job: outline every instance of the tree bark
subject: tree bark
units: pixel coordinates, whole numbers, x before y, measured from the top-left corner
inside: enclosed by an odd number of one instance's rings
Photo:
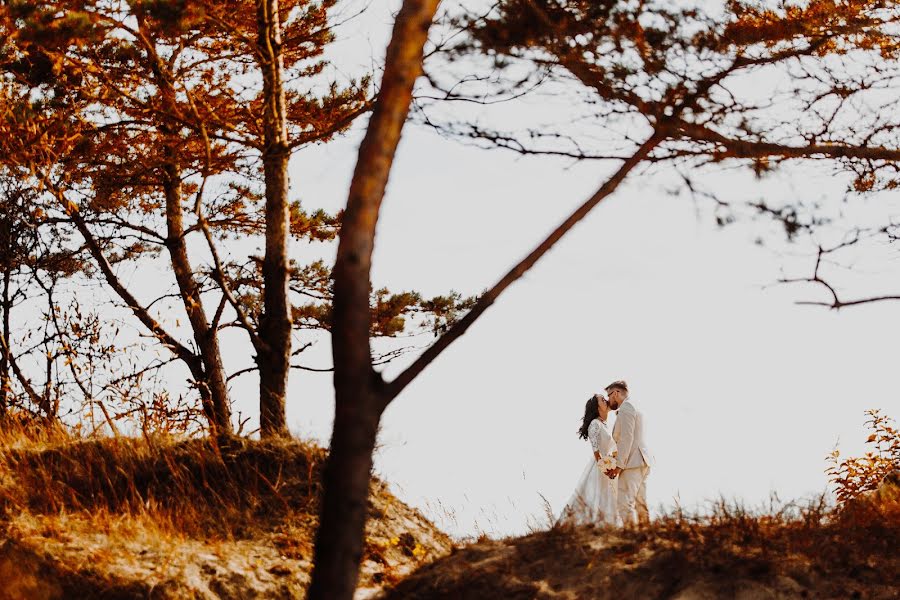
[[[264,306],[259,335],[262,344],[256,350],[260,381],[260,431],[262,437],[288,436],[285,411],[291,352],[292,317],[288,293],[289,277],[288,245],[289,241],[289,187],[288,164],[291,155],[287,137],[285,101],[278,0],[257,0],[258,58],[263,77],[264,112],[263,118],[264,138],[262,153],[265,187],[265,253],[263,261]]]
[[[381,398],[370,390],[360,390],[353,402],[337,401],[330,451],[324,474],[324,494],[319,527],[317,531],[312,581],[308,593],[308,600],[352,600],[357,583],[359,567],[363,556],[367,508],[374,449],[381,415]]]
[[[369,300],[371,259],[378,215],[395,153],[408,112],[414,84],[422,69],[423,49],[439,0],[405,0],[398,14],[387,54],[380,92],[359,155],[342,224],[338,254],[333,274],[335,285],[332,340],[335,374],[336,413],[329,456],[324,475],[324,493],[315,549],[314,569],[308,596],[309,600],[352,600],[362,553],[372,458],[378,426],[385,402],[383,382],[371,365]]]
[[[179,290],[203,364],[203,378],[197,382],[203,403],[203,409],[214,435],[230,434],[232,430],[230,408],[230,403],[218,339],[218,332],[211,328],[207,318],[203,302],[188,255],[185,239],[180,175],[177,166],[170,164],[164,166],[167,234],[166,244]]]
[[[7,415],[8,409],[8,401],[11,388],[10,384],[9,361],[7,350],[10,344],[10,317],[11,301],[10,297],[11,275],[9,268],[5,268],[3,275],[2,306],[3,315],[2,322],[2,332],[3,342],[0,346],[0,419],[2,419]]]
[[[209,324],[200,291],[187,250],[183,217],[183,196],[177,146],[182,142],[175,126],[164,120],[158,128],[163,137],[165,159],[161,167],[161,181],[166,203],[166,222],[167,228],[166,245],[178,287],[199,353],[199,357],[192,370],[201,398],[202,406],[213,436],[232,434],[230,401],[227,386],[227,379],[222,362],[217,329]],[[179,114],[177,96],[170,67],[161,57],[157,50],[156,41],[147,35],[143,17],[139,15],[137,21],[141,41],[147,53],[147,64],[160,90],[164,107],[171,116]]]

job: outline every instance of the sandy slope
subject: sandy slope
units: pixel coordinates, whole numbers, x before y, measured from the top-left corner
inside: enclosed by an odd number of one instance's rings
[[[311,445],[288,442],[266,443],[241,441],[228,448],[214,449],[202,441],[191,440],[148,447],[139,440],[97,440],[0,449],[0,600],[107,599],[155,598],[188,599],[302,598],[309,580],[320,485],[318,479],[325,452]],[[366,598],[419,567],[451,551],[451,540],[418,512],[393,496],[382,482],[372,485],[365,554],[358,598]]]

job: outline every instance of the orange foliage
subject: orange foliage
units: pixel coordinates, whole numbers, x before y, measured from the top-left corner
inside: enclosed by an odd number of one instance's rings
[[[837,448],[828,457],[830,465],[826,472],[835,489],[838,502],[843,505],[865,493],[876,490],[886,479],[900,471],[900,433],[893,425],[893,420],[876,409],[865,411],[869,417],[866,423],[867,428],[871,432],[866,441],[870,449],[863,456],[842,458]]]

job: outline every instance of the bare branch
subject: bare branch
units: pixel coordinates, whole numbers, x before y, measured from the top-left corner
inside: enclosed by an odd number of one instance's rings
[[[24,374],[19,365],[17,360],[9,347],[4,335],[0,335],[0,346],[2,346],[2,350],[17,379],[34,405],[39,407],[47,418],[52,418],[53,413],[48,398],[36,392],[28,379]]]
[[[140,321],[163,345],[169,349],[188,365],[195,377],[201,374],[197,356],[165,330],[149,313],[122,283],[113,270],[96,239],[90,231],[75,204],[67,201],[58,190],[54,190],[60,202],[84,239],[90,252],[110,286]]]

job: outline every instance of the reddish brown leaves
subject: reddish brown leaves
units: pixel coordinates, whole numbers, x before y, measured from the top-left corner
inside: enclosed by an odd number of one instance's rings
[[[826,472],[835,490],[839,504],[844,504],[867,492],[875,490],[888,476],[897,472],[900,467],[900,434],[890,418],[876,409],[865,411],[869,418],[865,424],[871,432],[866,441],[869,450],[862,457],[850,457],[841,459],[840,453],[836,448],[828,457],[830,466]]]

